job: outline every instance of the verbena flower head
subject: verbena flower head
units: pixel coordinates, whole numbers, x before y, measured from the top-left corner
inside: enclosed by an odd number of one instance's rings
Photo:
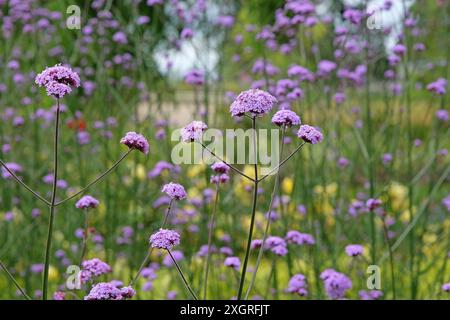
[[[81,281],[83,283],[85,283],[91,280],[95,277],[101,276],[101,275],[109,273],[113,270],[111,268],[108,264],[97,258],[94,258],[90,260],[86,260],[82,262]]]
[[[344,298],[347,291],[352,288],[352,283],[350,279],[345,275],[332,269],[327,269],[321,273],[320,277],[324,282],[325,290],[329,298],[334,299],[340,299]]]
[[[181,130],[181,137],[182,141],[187,142],[192,142],[198,140],[200,140],[203,133],[203,132],[207,130],[208,126],[204,123],[201,121],[193,121],[182,129]]]
[[[203,85],[205,81],[205,76],[202,70],[193,69],[187,73],[184,79],[187,84],[199,86]]]
[[[186,191],[182,185],[175,183],[171,182],[169,183],[164,185],[161,191],[167,194],[171,199],[180,200],[185,199],[187,195]]]
[[[224,174],[228,174],[230,170],[230,167],[223,162],[219,161],[221,162],[215,162],[211,167],[211,168],[214,172]]]
[[[450,283],[446,283],[444,284],[443,284],[441,288],[442,288],[443,291],[448,293],[449,291],[450,293]]]
[[[138,150],[147,155],[149,151],[149,144],[146,138],[140,134],[139,134],[135,132],[128,132],[120,141],[120,143],[125,145],[129,147],[130,149],[134,149]]]
[[[84,297],[84,300],[124,300],[131,297],[135,295],[135,291],[130,287],[126,287],[119,289],[115,284],[108,282],[102,282],[93,286],[91,290],[88,295]]]
[[[254,116],[261,115],[268,113],[273,107],[277,103],[277,99],[269,93],[265,91],[258,89],[250,89],[239,94],[230,107],[230,112],[232,116],[240,117],[247,113],[249,113]]]
[[[153,248],[169,250],[171,250],[173,246],[179,245],[180,241],[180,235],[175,231],[167,229],[160,229],[160,230],[153,234],[151,236],[149,240]]]
[[[236,270],[239,270],[240,268],[240,259],[237,257],[227,257],[224,262],[224,265],[228,267],[230,267]]]
[[[289,281],[288,287],[287,290],[289,293],[296,293],[300,295],[301,296],[306,296],[308,292],[307,291],[306,277],[302,274],[295,274]]]
[[[84,196],[79,200],[75,203],[76,208],[81,209],[95,208],[98,207],[99,203],[99,201],[91,196],[89,195],[85,195],[87,196]]]
[[[364,250],[363,246],[356,244],[351,244],[353,245],[348,245],[345,247],[345,251],[348,256],[353,257],[360,256],[363,254]]]
[[[437,119],[443,122],[447,122],[449,119],[449,112],[447,110],[443,109],[440,109],[436,111],[436,115]]]
[[[435,81],[427,85],[427,87],[426,87],[428,91],[435,93],[439,95],[443,95],[446,93],[447,81],[445,78],[440,78]]]
[[[47,67],[44,71],[37,75],[35,79],[35,83],[42,87],[46,87],[47,95],[52,96],[58,99],[61,98],[67,94],[71,93],[73,87],[80,87],[80,80],[79,75],[70,68],[59,64],[52,67]]]
[[[309,234],[305,233],[299,233],[301,232],[294,230],[290,230],[292,231],[288,231],[285,237],[285,239],[288,243],[300,245],[313,245],[315,244],[315,240],[313,236]]]
[[[294,112],[290,110],[284,109],[286,110],[280,110],[273,115],[272,119],[272,123],[278,126],[280,126],[284,125],[288,127],[290,127],[294,125],[299,125],[301,122],[300,117]]]
[[[317,129],[314,127],[307,125],[301,125],[300,128],[297,133],[297,136],[302,139],[307,143],[316,144],[322,141],[323,140],[323,136],[321,132]]]

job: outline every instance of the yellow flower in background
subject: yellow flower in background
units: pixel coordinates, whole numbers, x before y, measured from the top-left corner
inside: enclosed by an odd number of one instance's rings
[[[333,182],[325,186],[321,185],[316,185],[313,190],[314,190],[314,193],[325,196],[333,196],[336,194],[337,190],[337,183]]]
[[[423,238],[423,240],[424,244],[429,245],[430,245],[436,242],[437,240],[437,235],[433,233],[426,233]]]
[[[205,165],[203,164],[196,164],[198,165],[194,165],[190,166],[187,172],[187,176],[190,178],[194,178],[199,176],[200,174],[204,173],[205,169]]]
[[[388,194],[391,201],[391,205],[394,211],[396,211],[401,210],[406,208],[408,204],[407,201],[407,194],[408,192],[407,187],[397,182],[393,182],[390,186],[388,190]]]
[[[59,279],[59,273],[57,269],[52,265],[50,265],[49,268],[49,273],[48,278],[49,276],[49,281],[55,281]]]
[[[293,178],[287,177],[283,179],[281,187],[283,192],[286,194],[291,194],[293,190],[294,184]]]
[[[146,179],[146,172],[145,168],[142,164],[138,164],[136,165],[135,176],[136,176],[138,180],[143,181]]]
[[[408,210],[404,210],[401,214],[399,220],[405,224],[409,223],[410,221],[410,211]],[[414,206],[412,209],[413,216],[414,216],[416,212],[416,208]]]

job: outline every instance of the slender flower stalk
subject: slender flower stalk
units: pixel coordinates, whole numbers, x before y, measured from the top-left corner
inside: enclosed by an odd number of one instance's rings
[[[50,213],[48,226],[47,239],[45,254],[44,269],[42,291],[42,299],[47,301],[48,287],[48,278],[52,237],[54,220],[56,197],[57,184],[58,168],[58,151],[59,133],[60,111],[60,102],[57,98],[57,104],[55,125],[54,144],[54,162],[53,181],[53,185],[50,204]]]
[[[127,152],[122,155],[120,159],[111,166],[111,167],[101,174],[86,186],[79,191],[72,195],[56,203],[55,206],[58,206],[74,198],[88,190],[91,187],[97,183],[103,178],[113,171],[133,150],[131,147]]]
[[[189,285],[175,258],[173,256],[170,250],[167,250],[167,251],[170,256],[172,260],[186,287],[194,299],[194,300],[198,300],[198,299],[191,287]]]
[[[247,300],[252,289],[255,281],[258,269],[262,259],[265,243],[267,238],[268,232],[270,226],[272,209],[275,196],[280,177],[280,171],[278,170],[276,175],[269,205],[268,214],[261,245],[259,250],[257,259],[252,275],[251,281],[245,295],[245,300]],[[282,131],[280,151],[280,158],[282,157],[283,153],[285,130],[286,132],[286,126],[283,126]]]
[[[256,127],[256,116],[253,116],[252,120],[252,124],[254,155],[254,182],[252,206],[251,218],[250,227],[248,235],[247,246],[241,274],[239,287],[238,291],[237,300],[241,300],[245,278],[247,270],[247,267],[250,251],[256,213],[257,200],[258,190],[258,163],[257,150]]]
[[[149,260],[154,248],[152,247],[151,247],[146,255],[143,260],[137,272],[130,282],[130,286],[132,286],[139,278],[142,271],[147,264],[148,264]],[[163,229],[165,228],[171,211],[171,209],[174,199],[171,199],[167,208],[166,211],[163,223],[161,227]]]
[[[389,254],[389,258],[391,273],[392,290],[393,294],[393,298],[395,301],[396,297],[396,288],[395,279],[394,264],[392,248],[391,243],[389,237],[388,230],[385,217],[382,217],[382,221],[384,234],[385,240],[388,247]]]
[[[21,294],[28,300],[32,300],[25,292],[22,288],[17,282],[14,277],[9,271],[4,264],[0,260],[0,267],[4,270],[8,277],[14,284]]]
[[[82,247],[80,259],[80,264],[79,262],[80,266],[86,254],[87,246],[88,235],[89,229],[89,212],[87,208],[84,210],[85,226],[83,236]]]
[[[0,159],[0,165],[9,173],[12,178],[30,192],[38,199],[45,203],[46,205],[50,205],[50,202],[44,198],[35,191],[33,190],[18,177],[17,176],[13,171],[9,169],[7,165]]]
[[[209,227],[208,238],[208,250],[205,269],[204,290],[203,295],[203,299],[206,300],[207,296],[207,287],[208,281],[209,269],[211,262],[212,253],[211,251],[212,243],[212,239],[214,230],[217,207],[219,196],[219,188],[220,182],[216,182],[216,188],[214,205],[213,209],[208,226]]]
[[[211,150],[204,145],[203,143],[199,142],[197,143],[200,143],[202,147],[219,160],[221,161],[231,169],[242,176],[254,182],[255,180],[244,173],[238,169],[233,166],[229,164],[218,156]]]

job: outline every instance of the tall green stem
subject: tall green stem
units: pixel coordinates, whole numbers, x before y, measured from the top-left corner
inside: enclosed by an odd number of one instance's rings
[[[280,174],[280,170],[278,170],[275,179],[268,211],[267,215],[268,215],[262,241],[261,246],[259,250],[256,264],[254,269],[252,275],[251,281],[248,288],[246,292],[245,299],[248,299],[248,297],[254,284],[259,266],[262,260],[263,252],[269,229],[271,220],[271,213],[276,192],[279,182]],[[283,126],[282,131],[280,151],[279,157],[282,158],[283,152],[284,143],[284,139],[286,128],[287,127]]]
[[[217,182],[216,185],[216,190],[214,206],[208,226],[209,230],[208,235],[208,250],[205,269],[204,289],[203,296],[205,301],[207,297],[207,285],[208,281],[209,269],[211,262],[212,253],[211,252],[212,240],[214,229],[217,207],[219,195],[219,183],[221,182]]]
[[[239,287],[238,291],[237,300],[241,300],[245,279],[251,244],[256,212],[257,199],[258,191],[258,165],[256,133],[256,117],[252,117],[252,124],[254,155],[254,187],[253,194],[252,209],[250,226],[247,243],[246,252],[243,264],[242,270]]]
[[[55,125],[54,144],[54,161],[53,184],[52,193],[51,197],[50,206],[50,213],[48,227],[47,240],[45,254],[44,270],[42,292],[42,299],[47,301],[48,287],[48,279],[50,256],[52,237],[54,220],[56,197],[57,182],[58,168],[58,149],[59,133],[60,111],[60,103],[58,98],[57,100],[57,105]]]
[[[169,249],[167,251],[170,256],[172,260],[186,287],[194,299],[194,300],[198,300],[198,299],[191,287],[189,285],[175,258],[173,256]]]

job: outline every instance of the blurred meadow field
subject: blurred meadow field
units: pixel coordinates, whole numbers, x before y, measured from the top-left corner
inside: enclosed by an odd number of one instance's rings
[[[0,0],[0,299],[111,300],[138,299],[362,299],[450,299],[450,136],[448,86],[450,50],[450,2],[435,0],[362,1],[292,0],[172,0],[74,1]],[[274,138],[257,136],[263,129],[276,130],[278,136],[269,151],[280,153],[277,169],[268,176],[260,163],[237,163],[236,158]],[[214,128],[226,138],[235,139],[227,130],[251,129],[243,150],[236,145],[234,154],[213,155],[205,137]],[[199,163],[177,163],[178,149],[195,150],[196,146],[210,160]]]

